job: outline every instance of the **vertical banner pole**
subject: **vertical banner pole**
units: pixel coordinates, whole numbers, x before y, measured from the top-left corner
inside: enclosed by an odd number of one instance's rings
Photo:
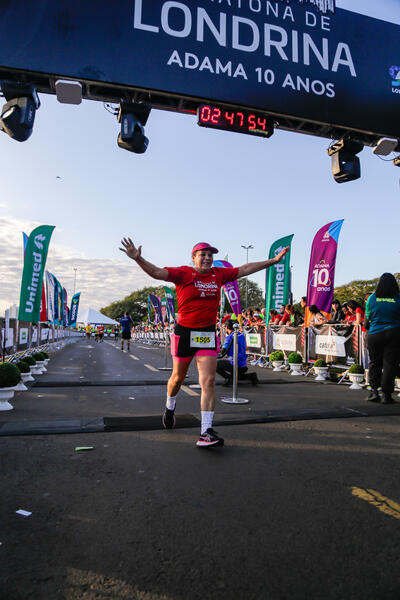
[[[221,398],[222,402],[230,404],[245,404],[250,403],[248,399],[237,397],[238,375],[238,340],[239,326],[236,322],[234,325],[233,342],[233,393],[232,397],[225,397]]]
[[[164,355],[164,367],[160,367],[158,370],[168,371],[172,371],[172,367],[168,367],[168,352],[169,342],[168,344],[169,338],[169,332],[167,328],[165,328],[164,331],[164,346],[165,350]]]

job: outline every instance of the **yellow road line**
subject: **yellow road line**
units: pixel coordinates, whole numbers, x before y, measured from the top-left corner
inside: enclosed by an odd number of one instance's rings
[[[187,386],[182,384],[181,389],[189,395],[194,396],[199,396],[199,393],[193,390]]]
[[[159,370],[151,365],[147,364],[143,365],[150,370],[152,371],[159,372],[157,371]]]
[[[370,489],[365,489],[356,487],[352,487],[352,495],[357,497],[365,501],[374,506],[379,510],[384,513],[395,518],[400,520],[400,505],[394,501],[382,495],[378,492],[374,490]]]
[[[139,358],[131,354],[129,355],[132,359],[137,360],[141,360]]]

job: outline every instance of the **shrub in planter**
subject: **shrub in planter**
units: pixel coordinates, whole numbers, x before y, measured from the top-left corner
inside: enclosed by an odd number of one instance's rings
[[[24,360],[22,360],[16,363],[16,365],[21,373],[29,373],[30,371],[30,365]]]
[[[273,352],[272,352],[269,357],[270,362],[284,361],[284,355],[282,351],[278,350]]]
[[[9,363],[0,363],[0,388],[13,387],[17,385],[21,379],[21,372],[15,364]]]
[[[27,356],[22,360],[25,362],[30,366],[35,366],[36,364],[36,360],[32,357],[34,356]]]
[[[319,359],[315,361],[314,366],[315,367],[319,368],[320,367],[326,367],[327,365],[325,360],[323,359]]]
[[[364,369],[361,365],[357,364],[354,364],[350,366],[349,370],[349,374],[364,374]]]
[[[303,360],[301,354],[300,354],[296,352],[293,352],[288,355],[288,363],[291,364],[302,364]]]
[[[36,362],[44,361],[45,359],[45,358],[43,354],[44,353],[38,352],[32,355]]]
[[[41,351],[41,353],[44,357],[44,359],[48,359],[49,358],[49,354],[47,352]]]

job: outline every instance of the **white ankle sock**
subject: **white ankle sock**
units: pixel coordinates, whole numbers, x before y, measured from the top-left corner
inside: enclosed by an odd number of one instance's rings
[[[214,411],[201,411],[201,434],[206,433],[207,429],[212,428],[213,417],[214,415]]]
[[[174,410],[176,405],[176,396],[171,397],[167,395],[166,407],[170,410]]]

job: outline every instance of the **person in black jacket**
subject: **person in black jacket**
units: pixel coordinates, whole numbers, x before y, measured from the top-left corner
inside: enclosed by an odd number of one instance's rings
[[[345,316],[340,304],[339,300],[335,299],[334,299],[331,304],[332,310],[330,318],[330,323],[339,323],[344,320]]]

